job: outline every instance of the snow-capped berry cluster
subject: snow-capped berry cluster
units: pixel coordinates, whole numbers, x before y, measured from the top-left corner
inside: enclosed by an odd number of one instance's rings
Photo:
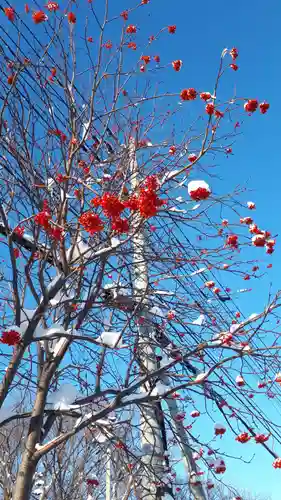
[[[182,60],[174,60],[172,63],[172,65],[175,71],[178,71],[176,72],[180,71],[181,68],[183,63],[182,64]]]
[[[197,201],[205,200],[206,199],[210,197],[211,191],[210,187],[205,181],[201,180],[193,180],[195,181],[190,181],[188,184],[188,193],[192,200]]]
[[[281,457],[280,459],[279,457],[275,459],[272,465],[273,465],[273,467],[277,469],[278,467],[278,469],[281,468]]]
[[[214,429],[216,437],[217,436],[221,436],[225,434],[226,430],[226,428],[221,424],[215,424]]]

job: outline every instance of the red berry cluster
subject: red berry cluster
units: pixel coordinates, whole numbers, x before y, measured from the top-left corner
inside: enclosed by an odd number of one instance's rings
[[[43,200],[43,210],[36,215],[34,219],[35,223],[39,225],[45,229],[46,231],[49,229],[50,225],[51,215],[49,209],[47,200]]]
[[[197,96],[197,93],[195,89],[194,88],[190,88],[188,89],[184,89],[182,90],[180,95],[181,99],[185,101],[190,100],[195,100]]]
[[[265,442],[269,439],[269,435],[261,434],[256,434],[255,437],[255,441],[257,444],[261,444]]]
[[[61,241],[63,238],[63,229],[58,227],[53,227],[55,226],[51,227],[48,233],[51,238],[57,241]]]
[[[273,463],[274,464],[272,464],[274,468],[281,468],[281,458],[276,458]]]
[[[106,216],[112,219],[112,230],[120,234],[123,233],[127,233],[129,230],[129,224],[127,220],[120,217],[121,213],[126,207],[119,199],[116,195],[107,192],[102,195],[102,197],[98,197],[94,198],[91,202],[95,207],[101,207],[105,215]]]
[[[16,259],[20,257],[20,252],[18,248],[14,248],[13,251],[14,256]]]
[[[176,25],[169,25],[168,28],[168,32],[171,34],[175,34],[176,30]]]
[[[52,222],[50,211],[47,200],[43,200],[43,209],[42,211],[35,215],[34,219],[35,223],[43,228],[50,237],[57,241],[61,241],[63,237],[63,229],[58,227],[53,226],[53,225],[49,223]]]
[[[22,237],[24,234],[24,227],[18,226],[14,229],[14,232],[17,236]]]
[[[259,105],[259,107],[261,114],[265,114],[268,110],[270,106],[269,103],[265,102],[263,102],[259,104],[257,100],[255,99],[249,99],[244,105],[244,109],[249,113],[254,113],[257,109]]]
[[[259,229],[257,225],[257,224],[254,223],[249,225],[249,232],[254,235],[252,238],[252,244],[257,247],[264,247],[266,248],[266,252],[267,254],[271,254],[274,252],[274,248],[276,243],[275,239],[271,238],[271,233],[268,231],[264,231]]]
[[[101,206],[105,215],[108,217],[112,218],[119,217],[122,211],[125,209],[125,205],[121,202],[117,196],[108,192],[106,192],[101,196],[103,197],[97,197],[91,200],[91,203],[96,207],[97,207]]]
[[[178,71],[176,72],[180,71],[180,70],[182,66],[182,61],[180,60],[174,60],[172,63],[172,65],[175,71]]]
[[[215,110],[214,104],[212,103],[208,103],[205,108],[206,112],[208,115],[212,116]]]
[[[166,201],[159,199],[156,193],[158,186],[158,181],[157,176],[153,175],[147,177],[145,183],[144,187],[140,188],[140,190],[137,201],[138,207],[139,212],[141,216],[145,218],[149,218],[155,216],[157,213],[158,208],[164,205]]]
[[[236,249],[238,248],[238,236],[234,234],[232,234],[228,236],[226,241],[226,245]]]
[[[141,56],[141,60],[146,64],[149,64],[151,60],[151,57],[146,55],[142,55],[144,56]]]
[[[3,9],[4,12],[9,21],[14,22],[15,18],[15,12],[14,8],[10,7],[7,7]]]
[[[98,487],[97,486],[99,485],[99,481],[96,479],[92,479],[88,478],[87,481],[87,485],[92,486]]]
[[[200,93],[200,98],[204,101],[206,102],[208,100],[212,97],[210,92],[204,92]]]
[[[105,216],[111,219],[111,226],[112,230],[120,234],[129,232],[129,223],[127,219],[121,218],[121,214],[126,208],[132,211],[138,211],[141,216],[145,218],[149,218],[156,215],[159,207],[164,205],[166,202],[158,197],[157,192],[159,185],[157,176],[153,175],[146,178],[144,184],[140,189],[138,195],[133,195],[123,202],[114,194],[106,192],[100,197],[93,198],[90,203],[95,207],[101,207]],[[91,234],[102,231],[104,226],[99,216],[90,211],[88,211],[81,215],[79,219],[80,224],[83,225],[85,230]]]
[[[103,226],[104,227],[100,218],[98,215],[90,211],[88,211],[84,213],[79,217],[79,223],[83,226],[85,231],[92,235],[103,230]]]
[[[125,20],[123,21],[127,21],[129,16],[128,13],[128,12],[126,9],[124,12],[123,10],[120,14],[120,16]]]
[[[241,224],[245,224],[248,225],[253,224],[253,219],[251,217],[247,216],[248,217],[240,218],[240,222]]]
[[[118,218],[114,218],[112,221],[112,230],[113,230],[117,233],[121,234],[122,233],[128,233],[129,229],[129,224],[127,219],[123,219],[119,217]]]
[[[258,107],[258,101],[255,99],[251,99],[247,101],[244,106],[245,111],[251,113],[255,112]]]
[[[0,342],[7,345],[12,346],[19,344],[21,340],[21,336],[17,331],[13,330],[8,330],[10,331],[3,331],[0,340]]]
[[[235,438],[236,441],[241,443],[243,444],[248,442],[251,438],[251,436],[246,432],[244,432],[240,434]]]
[[[236,47],[233,47],[230,51],[229,53],[233,60],[235,61],[237,59],[238,55],[238,51]]]
[[[136,33],[137,29],[135,25],[128,25],[126,29],[126,33],[129,34],[134,34]]]
[[[53,135],[59,137],[63,143],[64,142],[65,142],[67,138],[66,134],[65,134],[60,130],[58,129],[48,130],[49,135]]]
[[[133,195],[132,195],[125,203],[126,208],[130,209],[132,211],[137,211],[139,207],[139,202],[137,196]]]

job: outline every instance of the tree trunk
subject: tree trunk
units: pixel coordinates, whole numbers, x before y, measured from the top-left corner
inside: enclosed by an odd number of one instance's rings
[[[20,467],[17,476],[13,499],[14,500],[29,500],[33,482],[33,478],[36,468],[38,460],[34,460],[34,454],[36,450],[36,445],[40,444],[41,430],[43,422],[44,411],[49,384],[50,375],[46,374],[43,369],[39,382],[35,401],[30,422],[28,433],[25,443],[25,449]]]
[[[13,500],[29,500],[31,495],[34,474],[36,470],[37,463],[33,461],[26,449],[26,451],[18,473],[17,478],[15,489],[13,497]]]
[[[157,415],[157,409],[155,403],[150,403],[141,408],[142,412],[140,422],[141,439],[143,452],[142,461],[146,468],[142,473],[141,486],[144,500],[152,500],[161,499],[163,495],[159,491],[157,487],[157,483],[161,483],[164,473],[163,460],[163,447],[161,429]],[[133,238],[133,264],[134,286],[134,294],[138,302],[145,307],[138,309],[138,317],[141,317],[144,322],[139,324],[139,340],[141,345],[139,354],[143,370],[147,374],[157,370],[157,363],[154,348],[150,346],[152,335],[152,328],[150,325],[150,318],[147,317],[146,298],[148,291],[148,273],[147,264],[145,258],[145,237],[142,228],[138,228]],[[136,157],[134,140],[132,140],[130,146],[130,156],[131,184],[134,191],[138,188],[138,167]],[[136,229],[141,220],[137,218],[135,221]],[[140,389],[145,393],[148,388],[144,386]]]

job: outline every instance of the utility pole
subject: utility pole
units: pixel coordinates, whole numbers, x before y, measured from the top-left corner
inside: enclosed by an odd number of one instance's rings
[[[163,446],[160,426],[157,417],[156,406],[153,402],[142,407],[142,413],[140,419],[140,427],[142,448],[143,452],[142,461],[146,469],[142,475],[141,484],[143,497],[147,500],[157,500],[164,497],[157,487],[157,483],[160,483],[164,473],[163,460]],[[147,302],[146,298],[149,283],[147,263],[145,259],[145,239],[144,232],[142,228],[137,229],[132,239],[133,251],[134,294],[141,305],[138,311],[139,327],[139,341],[141,344],[141,362],[143,367],[144,375],[152,372],[157,369],[157,363],[154,349],[151,345],[150,339],[153,340],[153,330],[150,324],[146,306]],[[129,146],[129,158],[131,178],[131,186],[133,191],[137,190],[139,181],[138,170],[138,166],[136,156],[135,141],[131,138]],[[141,221],[136,217],[134,226],[136,227]],[[141,390],[147,393],[148,387],[142,386]]]

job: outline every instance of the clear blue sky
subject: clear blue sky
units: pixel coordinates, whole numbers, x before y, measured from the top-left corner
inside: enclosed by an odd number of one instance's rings
[[[153,45],[153,54],[159,53],[162,60],[167,62],[176,59],[182,59],[184,63],[181,73],[168,72],[165,81],[165,90],[176,91],[187,86],[208,90],[212,90],[220,54],[223,48],[236,46],[239,51],[238,72],[229,72],[224,81],[224,88],[229,90],[230,96],[236,86],[238,96],[270,101],[271,109],[265,117],[244,115],[242,133],[233,148],[234,155],[228,159],[221,156],[219,173],[224,179],[220,187],[223,192],[231,191],[237,184],[244,185],[253,190],[250,196],[245,194],[245,201],[252,198],[257,204],[256,217],[260,226],[270,230],[274,233],[281,233],[281,226],[279,192],[281,157],[279,150],[280,132],[280,85],[281,77],[280,54],[280,26],[281,6],[279,0],[244,0],[230,1],[216,0],[212,2],[205,0],[197,1],[187,1],[151,0],[150,5],[138,10],[138,15],[132,15],[131,21],[140,26],[140,35],[144,34],[145,40],[148,34],[156,33],[159,28],[172,24],[177,24],[177,32],[175,36],[163,37]],[[233,434],[223,438],[223,449],[228,448],[228,453],[250,459],[255,452],[255,457],[249,465],[233,460],[225,476],[225,481],[254,492],[271,494],[273,500],[280,500],[281,471],[272,469],[272,458],[262,449],[253,444],[241,445],[234,442]],[[281,269],[279,264],[280,244],[271,260],[273,268],[269,276],[253,284],[254,292],[240,297],[239,304],[246,314],[259,311],[266,299],[267,286],[273,279],[274,289],[281,288]],[[133,4],[132,0],[111,1],[117,14]],[[13,6],[23,9],[23,3],[17,0]],[[82,0],[79,5],[85,4],[85,13],[87,8],[87,0]],[[104,0],[96,0],[97,10]],[[84,9],[80,7],[76,14],[84,14]],[[198,421],[194,428],[200,430]],[[270,405],[264,397],[264,405]],[[39,27],[33,27],[40,33]]]

